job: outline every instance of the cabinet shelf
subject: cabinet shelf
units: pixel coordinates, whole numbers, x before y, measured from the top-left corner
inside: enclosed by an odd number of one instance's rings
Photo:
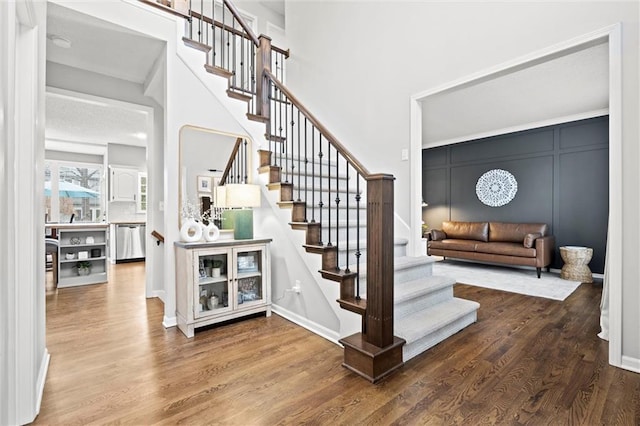
[[[103,262],[106,258],[106,256],[100,256],[100,257],[81,259],[76,258],[74,259],[61,259],[59,264],[74,263],[88,261],[92,262],[95,261],[101,261]]]
[[[79,248],[98,247],[105,246],[107,242],[95,242],[97,243],[87,244],[62,244],[61,243],[60,248],[67,248],[72,249]]]
[[[229,277],[225,274],[221,274],[220,277],[212,277],[200,278],[199,281],[199,285],[204,285],[222,282],[227,282]]]

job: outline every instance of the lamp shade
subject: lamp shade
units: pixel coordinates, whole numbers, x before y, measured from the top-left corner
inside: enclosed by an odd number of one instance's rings
[[[235,208],[260,207],[260,189],[259,185],[247,184],[226,184],[221,188],[225,188],[225,200],[222,206],[229,208]]]
[[[226,185],[222,185],[224,186],[216,186],[215,191],[215,197],[214,204],[216,208],[224,208],[228,207],[226,204]]]

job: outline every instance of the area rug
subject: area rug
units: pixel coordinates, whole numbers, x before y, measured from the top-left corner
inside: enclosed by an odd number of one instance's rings
[[[459,283],[533,296],[563,301],[580,285],[580,282],[561,279],[557,273],[543,271],[540,279],[537,278],[536,271],[532,269],[521,269],[509,267],[495,266],[447,260],[433,262],[433,275],[444,275],[455,279]]]

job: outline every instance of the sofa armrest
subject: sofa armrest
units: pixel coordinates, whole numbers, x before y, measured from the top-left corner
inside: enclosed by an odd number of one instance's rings
[[[546,236],[544,237],[540,237],[535,240],[536,256],[536,267],[545,267],[551,264],[553,258],[555,247],[555,236]]]

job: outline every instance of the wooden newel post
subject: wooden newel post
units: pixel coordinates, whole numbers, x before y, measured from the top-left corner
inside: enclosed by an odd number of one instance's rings
[[[268,36],[260,35],[257,56],[256,71],[256,96],[257,101],[256,110],[256,115],[261,116],[268,119],[270,115],[269,92],[269,79],[264,72],[264,70],[271,71],[271,40]]]
[[[393,305],[394,288],[394,177],[390,175],[379,174],[371,177],[367,182],[367,282],[367,289],[366,294],[367,304],[364,335],[367,342],[379,347],[384,347],[393,343],[394,303]]]
[[[385,377],[403,365],[403,347],[406,341],[394,335],[394,179],[392,175],[379,174],[367,176],[367,283],[366,308],[363,320],[364,330],[340,340],[344,347],[344,366],[374,383]]]

